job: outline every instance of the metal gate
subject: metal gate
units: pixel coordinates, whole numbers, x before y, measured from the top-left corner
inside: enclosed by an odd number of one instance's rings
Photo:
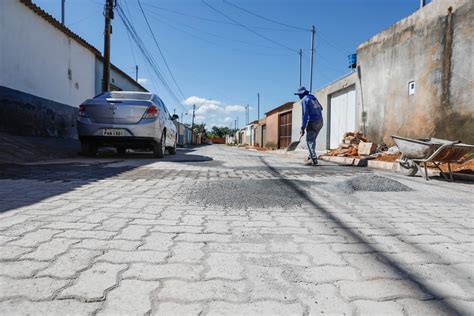
[[[356,97],[355,88],[351,86],[351,88],[338,92],[330,96],[330,127],[329,125],[330,133],[330,149],[337,148],[342,140],[344,132],[353,132],[356,128]]]
[[[279,115],[279,148],[286,148],[291,142],[292,119],[292,113],[290,110],[289,112],[283,113]]]

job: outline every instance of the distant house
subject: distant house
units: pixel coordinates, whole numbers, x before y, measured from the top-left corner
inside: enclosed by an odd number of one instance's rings
[[[266,147],[266,118],[263,118],[255,122],[257,123],[253,126],[254,131],[253,134],[253,142],[254,146],[259,147]]]
[[[79,105],[86,99],[93,97],[101,92],[103,59],[100,51],[44,11],[30,0],[0,0],[0,7],[0,57],[0,131],[23,135],[57,136],[62,137],[77,137],[76,128],[76,119]],[[147,91],[146,89],[117,67],[111,65],[111,90]]]
[[[266,116],[265,123],[266,147],[273,148],[285,148],[291,143],[292,131],[292,118],[293,102],[287,102],[265,113]]]

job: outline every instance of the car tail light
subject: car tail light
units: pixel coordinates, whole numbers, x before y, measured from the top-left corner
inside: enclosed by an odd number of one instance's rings
[[[86,112],[85,105],[81,104],[79,107],[79,116],[83,117],[87,117]]]
[[[157,107],[155,106],[149,106],[146,111],[144,115],[143,116],[144,120],[145,119],[155,118],[158,117],[159,111]]]

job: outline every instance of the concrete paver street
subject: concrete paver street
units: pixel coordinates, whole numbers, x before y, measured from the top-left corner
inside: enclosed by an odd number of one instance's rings
[[[0,314],[26,314],[63,315],[67,314],[238,315],[318,315],[322,314],[353,315],[433,315],[474,314],[473,213],[474,198],[472,185],[410,178],[366,169],[325,164],[315,167],[304,167],[298,158],[215,145],[178,151],[178,156],[159,161],[147,155],[130,155],[105,158],[68,160],[62,163],[21,166],[3,166],[0,173]]]

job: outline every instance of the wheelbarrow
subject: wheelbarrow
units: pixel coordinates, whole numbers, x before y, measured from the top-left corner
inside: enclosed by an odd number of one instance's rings
[[[445,179],[453,181],[453,176],[451,167],[451,163],[460,163],[463,157],[474,152],[474,145],[463,144],[459,141],[452,141],[434,138],[428,139],[413,139],[392,135],[392,138],[401,152],[401,156],[399,160],[400,169],[402,173],[408,176],[415,176],[419,171],[424,179],[429,180],[427,166],[428,163],[432,163],[436,168],[440,170],[441,174]],[[440,167],[440,163],[447,163],[449,178]]]

